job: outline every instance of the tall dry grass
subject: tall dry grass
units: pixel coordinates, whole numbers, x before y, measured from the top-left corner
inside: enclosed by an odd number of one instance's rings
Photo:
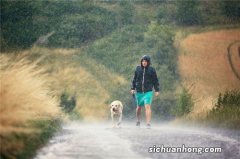
[[[25,62],[27,58],[31,61],[39,61],[31,64],[32,66],[38,64],[37,65],[45,69],[46,74],[42,76],[40,81],[46,81],[47,78],[48,83],[50,83],[48,88],[53,91],[59,101],[62,93],[65,92],[71,96],[75,96],[77,100],[76,111],[79,113],[83,120],[98,120],[105,120],[109,115],[108,105],[110,102],[110,98],[111,90],[123,85],[127,85],[126,79],[116,73],[111,71],[102,64],[92,59],[87,56],[79,49],[55,49],[40,47],[35,47],[21,52],[21,56],[25,56]],[[8,59],[15,59],[15,57],[11,57]],[[40,70],[39,69],[39,74],[43,75]],[[9,64],[9,62],[1,62],[5,63]],[[6,58],[2,59],[6,61]],[[5,66],[1,66],[4,68]]]
[[[60,96],[62,92],[66,91],[68,94],[76,96],[77,100],[76,110],[80,113],[81,117],[85,120],[97,120],[106,118],[108,112],[107,111],[107,107],[105,103],[109,98],[109,93],[92,74],[87,71],[83,67],[79,66],[75,67],[68,66],[68,67],[57,69],[51,75],[52,80],[53,82],[51,88],[58,91],[55,92]]]
[[[104,65],[89,57],[80,49],[54,49],[38,47],[34,47],[28,50],[27,54],[30,59],[37,60],[41,57],[40,64],[41,66],[47,68],[48,76],[51,80],[51,84],[50,88],[55,91],[55,94],[60,98],[61,94],[65,92],[70,96],[75,96],[77,100],[76,108],[75,110],[79,113],[83,120],[89,121],[98,120],[105,120],[109,114],[108,105],[110,101],[112,90],[119,86],[126,85],[127,81],[123,77],[116,73],[111,71],[106,67]]]
[[[27,125],[28,121],[45,119],[49,119],[57,117],[60,113],[58,105],[56,100],[52,97],[50,92],[47,87],[47,78],[44,74],[44,70],[37,67],[37,63],[31,63],[24,58],[16,59],[12,62],[12,58],[9,58],[4,55],[1,55],[0,58],[1,67],[0,74],[1,87],[0,92],[0,101],[1,105],[0,110],[0,134],[8,134],[14,132],[25,132],[30,130]]]
[[[195,106],[193,111],[190,116],[192,119],[205,118],[209,110],[211,110],[215,103],[220,92],[225,92],[225,90],[240,89],[240,82],[235,76],[231,69],[227,60],[227,48],[229,44],[236,40],[240,40],[240,29],[231,29],[229,30],[223,30],[207,32],[205,33],[191,34],[180,43],[179,48],[180,53],[178,61],[179,71],[181,76],[182,82],[185,87],[192,84],[191,92],[195,101]]]
[[[1,65],[0,70],[0,83],[1,81],[0,90],[0,130],[1,150],[0,157],[7,158],[17,158],[18,155],[26,155],[22,157],[25,158],[29,154],[33,154],[38,145],[38,144],[42,144],[43,140],[47,140],[47,136],[40,135],[39,133],[46,132],[52,133],[48,130],[52,130],[54,126],[50,126],[51,122],[54,119],[58,118],[61,114],[56,100],[53,95],[49,90],[47,84],[49,82],[43,69],[41,69],[37,66],[37,62],[33,63],[30,62],[24,57],[19,58],[14,55],[8,55],[2,54],[0,57],[0,61]],[[33,124],[33,122],[44,122],[43,127]],[[45,127],[49,125],[48,129]],[[37,143],[30,143],[35,142]]]

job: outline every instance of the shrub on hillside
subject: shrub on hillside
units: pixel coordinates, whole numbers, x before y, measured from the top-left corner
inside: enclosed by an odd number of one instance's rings
[[[172,24],[176,23],[177,9],[176,5],[173,3],[165,3],[161,5],[158,8],[156,15],[156,19],[159,24],[169,24],[174,23]]]
[[[67,113],[72,112],[75,107],[76,107],[76,101],[77,103],[76,98],[75,96],[70,97],[70,96],[67,92],[63,92],[61,96],[60,97],[60,106],[63,110],[64,111]]]
[[[175,113],[174,115],[173,111],[175,108],[176,102],[176,98],[172,92],[170,91],[161,91],[160,93],[160,97],[154,98],[155,99],[153,103],[152,109],[153,117],[156,118],[163,120],[170,120],[174,118],[175,117]]]
[[[96,5],[91,2],[77,1],[37,1],[29,2],[25,0],[23,1],[1,1],[1,40],[1,49],[5,50],[9,48],[27,48],[34,44],[34,43],[40,36],[45,35],[53,31],[56,33],[50,37],[49,42],[49,46],[59,47],[77,47],[84,42],[90,41],[103,36],[117,28],[116,13]]]
[[[132,70],[131,71],[132,66],[136,60],[139,60],[139,57],[146,53],[148,51],[143,46],[144,37],[143,33],[145,30],[145,26],[131,25],[122,28],[112,33],[110,37],[108,37],[98,40],[86,49],[87,54],[99,62],[103,64],[108,68],[124,75],[127,77]]]
[[[214,108],[207,114],[206,121],[208,123],[220,126],[225,127],[236,129],[240,129],[239,123],[240,121],[240,115],[239,117],[240,111],[240,91],[238,90],[230,90],[232,91],[227,91],[223,94],[220,93],[218,97],[217,103],[216,103]]]
[[[101,37],[106,34],[112,31],[116,25],[114,21],[112,20],[111,22],[111,19],[115,19],[113,15],[109,13],[108,16],[109,17],[98,15],[93,14],[89,13],[91,14],[85,14],[81,15],[79,14],[71,15],[63,17],[63,18],[59,25],[56,29],[56,34],[50,38],[50,46],[74,47],[80,47],[81,44]]]
[[[158,59],[157,61],[159,66],[164,65],[172,72],[175,77],[176,75],[176,60],[177,54],[176,56],[176,51],[173,45],[174,39],[174,33],[171,28],[167,25],[160,25],[156,23],[151,23],[148,28],[147,32],[144,33],[145,41],[149,48],[154,50],[154,58]]]
[[[178,1],[176,2],[177,10],[177,21],[179,24],[192,25],[199,24],[201,21],[201,13],[199,11],[199,2],[195,0],[189,0],[187,1]]]
[[[156,18],[159,24],[165,24],[188,25],[207,25],[218,24],[216,25],[222,24],[237,23],[239,20],[240,14],[239,10],[240,6],[240,3],[237,1],[226,1],[228,0],[220,1],[201,1],[192,0],[188,1],[166,1],[159,5],[158,10],[156,16]]]
[[[1,1],[1,40],[1,50],[3,50],[7,48],[15,47],[19,47],[24,48],[28,47],[35,41],[38,36],[36,33],[35,27],[33,23],[33,16],[36,12],[36,11],[33,4],[25,0],[21,1]]]
[[[134,10],[134,6],[132,2],[128,1],[120,1],[119,4],[120,7],[118,15],[118,26],[121,27],[125,25],[132,24],[133,22]]]
[[[157,68],[157,73],[159,80],[161,83],[160,88],[161,86],[161,91],[168,92],[166,91],[171,91],[173,92],[175,88],[175,84],[174,84],[176,80],[173,74],[168,68],[166,65],[161,65],[161,66]]]
[[[145,32],[145,40],[149,47],[157,47],[157,49],[161,49],[164,45],[170,44],[171,46],[173,43],[174,33],[171,28],[167,25],[160,25],[155,22],[152,22],[148,27],[147,32]]]
[[[223,109],[227,107],[240,107],[240,90],[230,90],[232,91],[227,91],[222,95],[221,93],[219,94],[217,102],[215,106],[215,109]]]
[[[222,11],[224,15],[228,16],[230,18],[235,18],[239,20],[240,16],[240,5],[239,1],[233,1],[225,0],[221,2]]]
[[[183,87],[183,89],[179,97],[178,97],[175,110],[172,111],[174,111],[176,116],[181,116],[186,115],[191,112],[192,108],[193,108],[194,104],[192,97],[192,96],[185,87],[184,89]]]

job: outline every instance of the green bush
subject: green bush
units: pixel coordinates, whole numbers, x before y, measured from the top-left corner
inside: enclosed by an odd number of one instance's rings
[[[89,13],[81,15],[79,14],[70,15],[63,17],[62,20],[59,25],[56,29],[56,34],[50,38],[50,45],[52,46],[73,47],[80,47],[82,43],[97,39],[110,32],[114,29],[116,25],[114,21],[113,22],[114,17],[109,14],[107,18],[103,16]]]
[[[143,26],[134,25],[130,25],[122,28],[112,33],[110,37],[107,37],[97,41],[92,44],[91,46],[87,47],[85,51],[86,51],[87,55],[96,60],[102,64],[103,64],[112,71],[119,73],[123,75],[128,78],[129,78],[129,74],[131,74],[133,70],[135,63],[139,61],[139,58],[147,52],[147,50],[144,46],[144,41],[143,43],[144,36],[143,34],[146,28]]]
[[[222,109],[212,109],[207,115],[206,120],[205,118],[205,123],[209,125],[209,124],[213,126],[229,128],[234,129],[240,129],[240,124],[239,126],[240,120],[240,116],[239,118],[240,111],[240,107],[227,106]]]
[[[171,28],[167,25],[160,25],[156,23],[151,23],[148,28],[148,30],[145,34],[145,41],[149,48],[153,48],[151,49],[155,52],[153,56],[154,59],[158,59],[158,63],[159,67],[162,65],[166,65],[170,72],[171,71],[175,78],[177,76],[176,65],[177,64],[176,60],[177,54],[176,56],[176,51],[173,45],[175,35]]]
[[[78,120],[82,119],[82,117],[80,113],[75,109],[74,109],[70,112],[69,113],[69,119],[72,120]]]
[[[176,2],[177,10],[177,22],[180,24],[188,25],[192,25],[199,24],[201,21],[201,13],[199,11],[199,1],[193,0],[190,0],[186,1],[178,1]]]
[[[132,24],[133,22],[134,10],[134,6],[132,2],[128,1],[120,1],[119,4],[120,8],[118,12],[119,12],[118,15],[119,16],[118,19],[118,26],[121,27],[128,24]]]
[[[240,107],[240,91],[238,90],[230,90],[232,91],[227,91],[222,95],[220,92],[219,94],[217,102],[215,105],[215,109],[223,109],[227,107]]]
[[[25,48],[29,46],[36,40],[38,35],[37,35],[35,31],[36,31],[33,23],[33,16],[35,13],[35,8],[33,4],[25,0],[21,1],[1,1],[1,40],[1,50],[5,50],[5,48],[15,47],[16,48],[20,47],[21,48]]]
[[[176,107],[174,111],[176,116],[182,116],[187,114],[190,113],[194,105],[193,98],[192,100],[192,95],[189,93],[187,89],[183,88],[183,89],[179,97],[178,96]]]
[[[171,45],[172,47],[173,43],[174,33],[171,28],[167,25],[160,25],[154,22],[152,22],[148,27],[148,29],[146,33],[145,34],[145,40],[147,44],[148,44],[150,48],[153,47],[157,47],[155,48],[160,49],[165,45]]]
[[[157,22],[160,24],[175,24],[176,22],[177,12],[177,8],[175,4],[173,3],[165,3],[161,5],[158,8],[156,15]]]
[[[77,103],[76,98],[75,96],[70,97],[70,95],[65,92],[63,93],[62,94],[60,98],[60,107],[62,107],[63,111],[67,113],[71,112],[76,106],[76,101]]]
[[[221,2],[222,10],[223,14],[231,18],[237,18],[239,21],[240,17],[240,5],[239,1],[233,1],[225,0]]]
[[[157,119],[164,120],[170,120],[174,118],[175,116],[174,112],[176,103],[176,98],[173,92],[171,91],[160,91],[160,97],[156,98],[153,103],[152,110],[153,117]]]
[[[221,24],[238,23],[240,15],[239,9],[240,7],[240,3],[237,1],[231,1],[227,0],[221,1],[204,1],[191,0],[187,1],[163,1],[160,5],[159,3],[158,9],[156,15],[156,20],[157,20],[159,24],[184,25],[190,26],[193,25],[213,25],[213,24],[217,25]]]
[[[227,91],[222,94],[222,93],[219,94],[218,99],[216,103],[214,108],[207,114],[206,120],[207,124],[211,124],[217,126],[225,127],[235,129],[240,129],[239,123],[240,121],[240,115],[239,117],[240,111],[240,91],[238,90],[230,90],[232,91]]]
[[[177,81],[176,80],[173,74],[168,68],[166,65],[161,65],[160,68],[156,69],[158,70],[157,72],[158,78],[159,76],[159,80],[161,83],[161,91],[165,92],[170,91],[172,91],[172,93],[175,89],[175,84],[173,84]]]
[[[54,134],[55,133],[61,129],[61,120],[57,119],[52,119],[54,120],[45,120],[29,121],[29,123],[24,127],[22,128],[28,128],[32,130],[36,129],[38,131],[26,132],[16,132],[8,134],[4,134],[1,138],[1,147],[3,142],[3,145],[5,142],[6,146],[10,146],[8,150],[4,149],[6,150],[0,152],[0,158],[13,158],[24,159],[33,158],[36,154],[37,150],[46,144],[47,144],[48,141]]]
[[[61,121],[58,119],[54,120],[36,121],[32,122],[33,126],[41,130],[40,134],[34,135],[33,133],[32,135],[26,134],[20,134],[19,139],[24,140],[24,143],[25,147],[23,151],[17,155],[17,158],[21,159],[30,158],[34,156],[36,152],[36,150],[40,148],[42,145],[46,144],[49,139],[62,127],[60,127]]]

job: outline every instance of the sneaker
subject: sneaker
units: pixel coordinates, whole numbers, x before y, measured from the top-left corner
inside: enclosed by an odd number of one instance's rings
[[[146,125],[147,129],[150,129],[151,128],[151,124],[149,123]]]
[[[138,122],[140,121],[136,122],[136,126],[139,127],[140,127],[140,122]]]

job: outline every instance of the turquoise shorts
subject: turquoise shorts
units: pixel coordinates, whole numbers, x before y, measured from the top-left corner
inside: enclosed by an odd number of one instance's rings
[[[137,93],[136,92],[135,97],[137,104],[137,106],[141,106],[142,107],[146,105],[146,104],[151,105],[153,97],[153,91],[148,91],[150,92],[142,93]]]

